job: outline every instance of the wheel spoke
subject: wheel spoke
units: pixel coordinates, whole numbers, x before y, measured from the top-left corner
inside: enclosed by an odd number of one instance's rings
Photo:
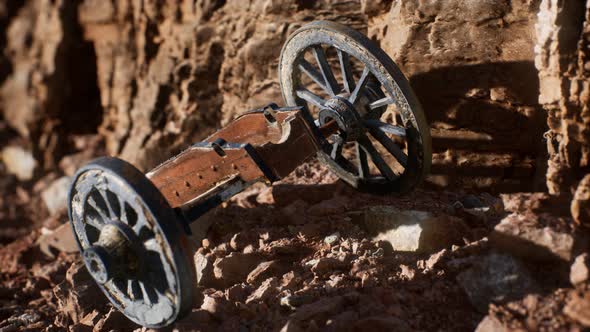
[[[105,211],[100,207],[92,196],[88,197],[88,202],[91,207],[98,213],[104,223],[108,222],[110,219],[105,213]]]
[[[120,208],[120,214],[119,218],[123,223],[128,224],[128,221],[126,207],[126,203],[122,197],[120,196],[118,196]]]
[[[407,167],[407,159],[408,157],[397,144],[386,135],[384,131],[376,128],[370,128],[369,131],[374,138],[385,147],[390,154],[394,156],[397,161],[405,168]]]
[[[366,66],[363,70],[362,74],[354,90],[351,94],[349,98],[349,103],[354,104],[357,100],[359,96],[361,91],[365,86],[368,80],[369,74],[370,74],[370,70]]]
[[[299,64],[299,66],[300,70],[306,74],[308,76],[325,91],[329,93],[329,89],[326,84],[324,79],[321,73],[316,70],[311,63],[310,63],[304,59],[303,58]]]
[[[141,296],[142,292],[138,281],[134,279],[129,279],[127,282],[127,293],[129,297],[133,300],[137,299]]]
[[[302,99],[315,105],[321,108],[323,107],[325,102],[321,97],[306,89],[303,88],[296,91],[297,96]]]
[[[355,146],[357,155],[358,167],[358,176],[361,178],[365,178],[369,176],[370,175],[368,162],[367,155],[365,151],[358,142],[355,142]]]
[[[394,103],[394,101],[392,98],[388,97],[385,97],[378,100],[374,101],[369,104],[369,108],[372,110]]]
[[[90,217],[90,216],[85,219],[85,223],[90,226],[95,228],[99,233],[100,231],[104,225],[103,223],[96,218],[94,217]],[[92,242],[91,240],[90,242]]]
[[[110,218],[116,218],[117,216],[112,206],[112,202],[109,199],[108,194],[104,189],[100,189],[98,190],[105,203],[108,210],[108,212],[110,216]]]
[[[341,68],[344,86],[344,88],[349,94],[355,89],[355,84],[352,71],[352,67],[351,67],[348,53],[345,52],[339,49],[337,49],[338,56]]]
[[[359,139],[359,142],[364,149],[366,153],[370,156],[373,162],[377,167],[381,173],[384,177],[391,181],[395,179],[396,177],[395,173],[391,169],[375,148],[371,142],[368,137],[364,136]]]
[[[332,147],[331,156],[332,159],[335,159],[341,155],[343,146],[343,139],[342,137],[338,135],[334,135],[335,137],[335,141]]]
[[[145,281],[140,281],[139,284],[143,297],[144,301],[149,305],[151,305],[157,302],[158,298],[158,296],[155,290],[149,285],[147,285]]]
[[[319,45],[314,45],[313,50],[314,54],[325,82],[326,82],[326,86],[328,90],[327,92],[332,96],[334,96],[340,92],[339,86],[336,80],[328,62],[326,56],[324,49]]]
[[[370,119],[368,120],[364,120],[363,123],[365,126],[371,129],[380,130],[386,133],[401,137],[405,137],[406,135],[406,131],[403,127],[390,124],[377,120]]]

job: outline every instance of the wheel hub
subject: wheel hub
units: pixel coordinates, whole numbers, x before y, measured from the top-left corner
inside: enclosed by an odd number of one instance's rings
[[[137,256],[138,247],[130,229],[123,223],[116,221],[112,221],[103,227],[100,233],[98,242],[84,251],[83,256],[84,261],[93,277],[101,284],[103,284],[117,276],[135,274],[137,271]]]
[[[319,124],[322,126],[333,120],[335,121],[340,129],[341,134],[344,134],[347,141],[355,140],[363,134],[364,128],[362,125],[362,120],[354,105],[353,105],[347,100],[345,96],[338,95],[330,99],[325,103],[323,108],[319,111]]]

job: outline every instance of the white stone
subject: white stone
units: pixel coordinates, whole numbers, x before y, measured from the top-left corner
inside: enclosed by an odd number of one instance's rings
[[[37,163],[33,156],[31,152],[17,146],[7,146],[2,151],[2,160],[6,167],[7,172],[16,176],[19,180],[24,181],[31,180],[33,176]]]
[[[66,209],[67,205],[67,200],[68,192],[70,187],[71,181],[70,177],[66,176],[57,179],[50,184],[41,194],[42,199],[47,207],[51,215],[57,214],[60,210]]]
[[[337,232],[335,233],[330,235],[326,237],[325,236],[324,242],[327,244],[332,245],[336,243],[340,238],[340,234]]]
[[[389,242],[395,251],[416,252],[435,252],[451,246],[452,244],[461,243],[463,231],[465,227],[461,220],[447,215],[435,216],[427,211],[403,210],[399,210],[390,206],[374,206],[365,211],[365,217],[364,222],[366,230],[373,236],[373,241],[382,241]]]

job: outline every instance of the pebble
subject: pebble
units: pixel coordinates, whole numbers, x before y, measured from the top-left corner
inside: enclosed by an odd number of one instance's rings
[[[333,245],[334,244],[340,240],[340,233],[337,232],[325,237],[324,242],[329,245]]]
[[[34,171],[37,166],[37,162],[30,151],[26,150],[19,146],[8,146],[3,149],[1,154],[2,160],[6,167],[7,172],[14,175],[21,181],[27,181],[33,178]]]

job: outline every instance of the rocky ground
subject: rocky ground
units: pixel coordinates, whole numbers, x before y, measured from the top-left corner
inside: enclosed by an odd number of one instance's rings
[[[258,184],[203,218],[202,223],[212,225],[202,239],[194,238],[201,246],[195,254],[197,294],[193,311],[172,328],[180,331],[299,330],[435,330],[454,331],[563,330],[580,331],[590,328],[589,255],[584,253],[588,241],[585,233],[575,228],[569,214],[569,203],[543,193],[493,195],[482,193],[421,189],[405,196],[376,196],[356,192],[340,182],[319,164],[312,162],[299,168],[291,176],[271,188]],[[5,162],[1,168],[0,231],[0,331],[80,331],[141,330],[109,305],[80,262],[71,236],[64,205],[69,176],[81,163],[103,152],[101,140],[93,136],[72,137],[78,149],[62,159],[58,170],[40,174],[28,172],[26,152],[2,152],[21,154],[19,168]]]

